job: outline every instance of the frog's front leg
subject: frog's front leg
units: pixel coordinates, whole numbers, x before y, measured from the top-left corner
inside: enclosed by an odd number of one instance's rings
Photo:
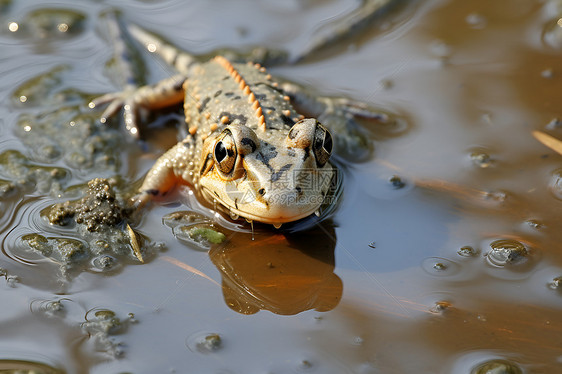
[[[164,196],[177,185],[183,183],[193,183],[195,165],[192,161],[194,152],[194,145],[192,136],[188,135],[188,137],[174,146],[158,158],[156,162],[148,172],[136,196],[133,197],[133,202],[138,209],[155,197],[160,197]]]
[[[93,108],[98,106],[108,104],[101,116],[101,122],[104,123],[108,117],[112,116],[123,107],[123,115],[126,128],[134,137],[139,138],[139,112],[140,108],[152,110],[168,107],[182,102],[184,98],[184,90],[183,85],[186,79],[184,75],[177,75],[172,77],[165,79],[153,85],[144,86],[137,88],[130,86],[121,92],[106,94],[91,101],[88,107]]]
[[[292,103],[301,111],[316,118],[327,127],[334,136],[335,142],[336,154],[354,161],[362,161],[369,158],[373,149],[368,133],[357,121],[358,118],[379,123],[386,123],[390,121],[388,114],[376,110],[365,103],[345,98],[335,97],[315,96],[296,84],[287,82],[281,85],[282,91],[291,98]]]

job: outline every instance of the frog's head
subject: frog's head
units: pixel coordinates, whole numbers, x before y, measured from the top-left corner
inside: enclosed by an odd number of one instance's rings
[[[300,219],[315,213],[322,204],[330,186],[335,170],[328,161],[332,150],[332,138],[328,130],[315,119],[308,118],[297,122],[289,131],[270,129],[266,131],[259,129],[255,131],[246,126],[235,124],[227,126],[216,136],[207,138],[203,146],[201,176],[199,182],[205,198],[209,201],[215,200],[235,215],[251,220],[275,225]]]

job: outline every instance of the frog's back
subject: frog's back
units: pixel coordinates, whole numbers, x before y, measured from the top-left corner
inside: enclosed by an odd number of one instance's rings
[[[185,93],[184,108],[187,122],[191,134],[209,135],[229,124],[238,124],[246,126],[263,135],[263,140],[267,141],[279,136],[285,137],[293,125],[302,118],[291,105],[289,97],[283,95],[281,91],[277,88],[278,84],[264,68],[257,64],[244,64],[232,63],[222,57],[217,57],[195,68],[195,74],[184,85]]]

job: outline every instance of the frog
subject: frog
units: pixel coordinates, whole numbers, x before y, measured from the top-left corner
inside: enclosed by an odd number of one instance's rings
[[[154,84],[137,87],[130,85],[120,92],[109,93],[96,98],[89,103],[90,109],[106,105],[100,120],[104,123],[122,109],[125,126],[129,134],[136,138],[141,136],[139,112],[143,110],[155,110],[183,103],[183,113],[188,130],[185,137],[162,155],[148,172],[132,203],[138,209],[155,199],[162,199],[180,184],[187,184],[203,200],[229,215],[234,220],[242,218],[249,222],[261,222],[278,228],[283,224],[298,221],[313,215],[320,216],[320,209],[337,184],[338,170],[330,160],[333,152],[339,148],[353,152],[371,146],[363,131],[355,127],[354,118],[360,118],[385,122],[389,116],[373,109],[365,103],[345,98],[338,98],[315,95],[296,84],[274,77],[261,63],[245,62],[219,55],[202,62],[195,56],[180,50],[152,33],[130,23],[125,29],[139,43],[177,70],[177,74]]]

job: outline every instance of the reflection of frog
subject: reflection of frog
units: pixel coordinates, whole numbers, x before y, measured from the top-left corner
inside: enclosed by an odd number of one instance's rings
[[[194,56],[184,53],[137,27],[131,26],[128,30],[152,52],[156,52],[168,63],[176,68],[181,74],[152,85],[107,95],[94,100],[90,106],[110,104],[102,116],[102,120],[123,106],[126,126],[131,134],[138,137],[137,116],[140,108],[155,109],[183,103],[185,118],[189,131],[186,137],[162,156],[149,172],[135,199],[140,205],[154,197],[164,195],[180,181],[190,184],[206,201],[214,204],[235,218],[240,216],[248,220],[273,224],[277,227],[283,223],[295,221],[317,212],[327,196],[336,172],[329,160],[333,148],[345,155],[364,154],[370,143],[354,121],[355,117],[387,121],[389,117],[375,112],[364,104],[341,98],[316,97],[305,92],[297,85],[275,79],[259,64],[234,62],[221,55],[201,64]],[[368,14],[373,14],[389,1],[367,1],[371,6]]]
[[[268,310],[274,313],[284,315],[292,315],[311,309],[326,311],[333,309],[340,301],[343,289],[342,280],[333,272],[335,267],[333,226],[328,228],[324,225],[303,233],[295,233],[286,236],[279,234],[251,240],[248,235],[233,235],[227,245],[210,249],[210,258],[221,273],[223,293],[227,306],[240,313],[253,314],[260,310]]]

